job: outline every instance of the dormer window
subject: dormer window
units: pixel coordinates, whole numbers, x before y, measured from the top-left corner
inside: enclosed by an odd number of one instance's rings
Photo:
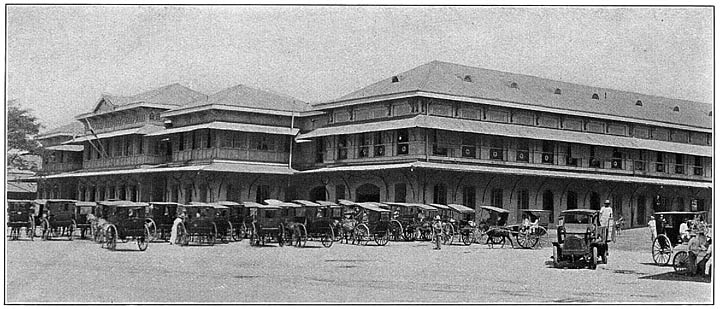
[[[562,93],[561,89],[560,88],[556,88],[554,91],[554,94],[559,95],[563,94]]]
[[[510,85],[510,88],[517,89],[519,89],[519,87],[517,83],[516,82],[512,82]]]
[[[393,76],[392,79],[393,80],[390,82],[395,83],[399,82],[399,80],[398,76]]]
[[[677,106],[675,106],[673,110],[675,112],[679,112],[679,107]]]
[[[599,95],[596,93],[595,92],[592,96],[592,99],[597,100],[599,100]]]
[[[469,75],[465,75],[463,79],[463,81],[468,82],[472,82],[472,77]]]
[[[637,106],[643,106],[643,104],[641,100],[637,100],[635,104]]]

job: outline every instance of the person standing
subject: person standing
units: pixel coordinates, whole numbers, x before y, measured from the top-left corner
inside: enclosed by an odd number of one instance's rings
[[[713,262],[712,255],[713,248],[711,239],[710,241],[709,239],[707,245],[707,250],[704,259],[706,260],[705,269],[705,275],[710,275],[710,270],[712,266]]]
[[[610,201],[606,199],[604,205],[600,211],[600,227],[599,231],[601,236],[604,241],[607,241],[609,223],[613,216],[612,217],[613,212],[610,206]]]
[[[651,236],[651,243],[654,241],[657,236],[657,228],[655,218],[654,216],[650,216],[650,220],[648,222],[648,226]]]
[[[434,234],[434,240],[436,245],[434,249],[435,250],[440,250],[441,248],[441,240],[443,231],[442,230],[442,223],[440,219],[440,216],[435,216],[434,221],[432,226]]]
[[[177,241],[178,227],[181,222],[182,224],[183,219],[183,215],[184,214],[180,213],[173,222],[172,229],[171,227],[170,245],[174,245]]]
[[[704,250],[703,245],[699,236],[703,234],[704,237],[704,231],[700,231],[700,233],[696,236],[691,233],[691,238],[688,244],[688,275],[695,275],[697,271],[697,258],[700,253]]]

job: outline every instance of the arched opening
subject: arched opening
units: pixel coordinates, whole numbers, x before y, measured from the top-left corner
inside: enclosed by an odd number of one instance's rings
[[[380,188],[372,184],[367,183],[362,185],[356,189],[356,202],[380,202]]]
[[[590,199],[590,209],[596,210],[600,210],[600,197],[598,193],[596,192],[591,192]]]
[[[312,189],[309,194],[309,200],[313,201],[317,201],[321,200],[323,201],[328,200],[327,190],[326,190],[324,186],[319,186]]]
[[[550,211],[549,216],[550,221],[554,223],[554,195],[552,191],[550,190],[545,190],[543,193],[543,210],[548,210]]]
[[[577,209],[577,195],[575,191],[568,191],[567,194],[567,205],[566,209]]]
[[[637,221],[634,221],[635,218],[631,218],[631,222],[636,222],[637,224],[644,225],[647,221],[650,218],[646,218],[646,197],[643,195],[641,195],[637,197],[636,207],[637,211],[637,216],[636,214]]]

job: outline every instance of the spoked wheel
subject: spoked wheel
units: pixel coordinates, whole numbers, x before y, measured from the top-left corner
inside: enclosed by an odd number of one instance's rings
[[[652,252],[654,262],[658,265],[665,265],[669,264],[671,259],[672,253],[672,249],[670,241],[666,236],[661,234],[657,236],[655,240],[653,241]]]
[[[383,232],[377,233],[376,233],[372,236],[374,236],[374,240],[378,246],[384,246],[388,243],[390,234],[390,230],[389,229]]]
[[[593,247],[592,250],[590,258],[589,265],[590,269],[596,269],[597,267],[598,250],[597,247]]]
[[[146,224],[144,227],[144,235],[139,237],[136,239],[138,247],[140,251],[145,251],[148,247],[149,241],[150,243],[151,235],[150,230],[148,225]]]
[[[115,226],[114,225],[110,225],[106,228],[105,235],[105,247],[109,250],[113,251],[117,249],[116,248],[118,237],[117,230]]]
[[[525,249],[528,249],[532,247],[532,245],[530,245],[531,240],[530,239],[530,233],[528,229],[521,229],[516,235],[516,240],[519,246]]]
[[[356,227],[354,231],[355,239],[358,245],[367,245],[369,241],[369,229],[365,224],[361,224],[357,226]]]
[[[156,224],[154,220],[150,218],[149,218],[147,219],[146,220],[146,225],[150,234],[148,241],[154,241],[158,239],[157,225]]]
[[[404,231],[402,225],[399,221],[395,220],[391,220],[390,225],[390,229],[391,233],[390,238],[394,241],[398,241],[404,238],[406,239],[403,240],[408,240],[404,236]]]
[[[212,223],[213,227],[212,230],[211,230],[209,235],[207,235],[207,241],[210,246],[214,246],[215,243],[217,239],[218,232],[216,224],[214,222]]]
[[[178,224],[177,230],[179,241],[181,246],[185,246],[189,245],[190,237],[190,236],[185,226],[182,222]]]
[[[685,274],[689,271],[689,262],[688,253],[684,251],[681,251],[677,253],[673,259],[673,267],[675,271],[675,272]]]
[[[334,231],[332,227],[332,225],[330,225],[329,230],[325,232],[321,239],[321,242],[324,247],[327,248],[331,247],[335,239]]]

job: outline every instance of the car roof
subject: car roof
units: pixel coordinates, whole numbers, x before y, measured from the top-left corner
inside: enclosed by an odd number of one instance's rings
[[[492,206],[480,206],[481,209],[483,209],[500,213],[509,213],[510,211],[506,209],[501,208]]]

